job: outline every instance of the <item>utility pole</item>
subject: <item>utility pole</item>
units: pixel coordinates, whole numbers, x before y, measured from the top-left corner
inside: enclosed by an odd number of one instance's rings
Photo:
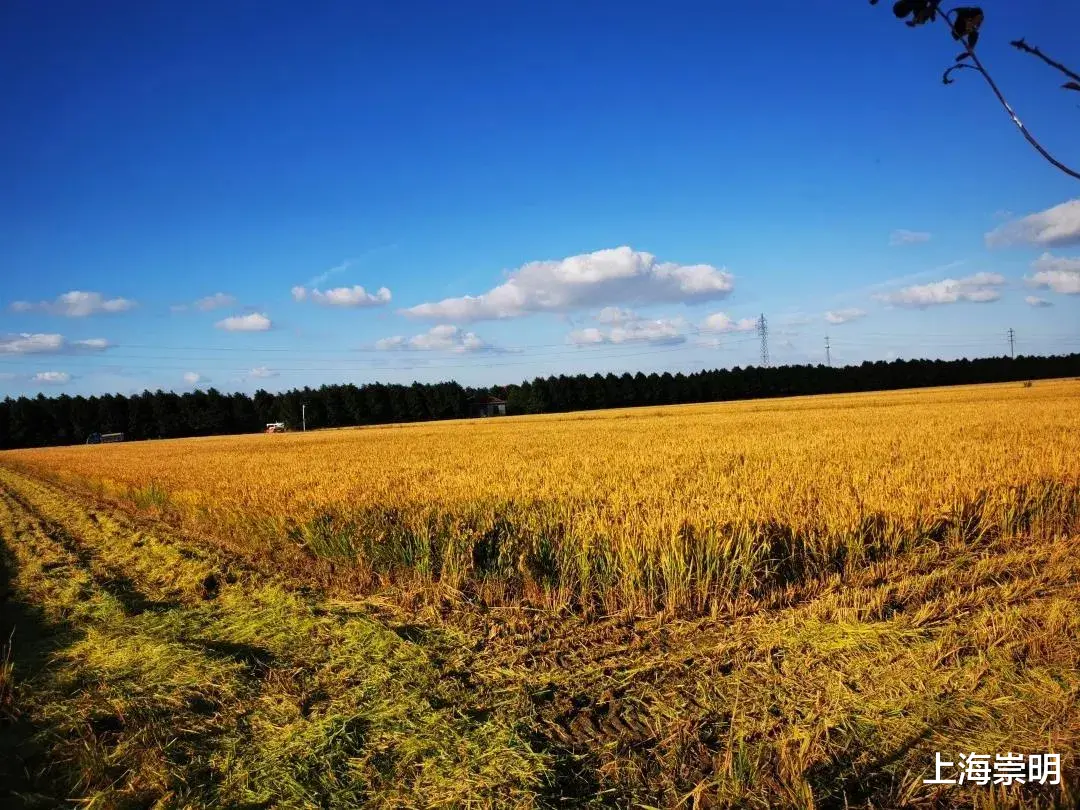
[[[761,359],[762,367],[768,368],[770,364],[768,345],[768,331],[766,319],[762,312],[757,324],[757,330],[760,338],[761,346]]]
[[[1009,328],[1008,333],[1008,337],[1010,348],[1010,357],[1015,360],[1014,341],[1014,337],[1015,337],[1013,328]]]
[[[306,432],[306,404],[302,404],[302,428],[303,432]]]
[[[829,336],[825,336],[826,362],[827,366],[831,367],[831,358]]]

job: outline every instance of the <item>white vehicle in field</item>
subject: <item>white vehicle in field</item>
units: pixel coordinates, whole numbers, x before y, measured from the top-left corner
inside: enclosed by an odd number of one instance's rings
[[[267,423],[266,428],[266,433],[281,433],[286,432],[286,427],[284,422],[275,422],[271,423]]]

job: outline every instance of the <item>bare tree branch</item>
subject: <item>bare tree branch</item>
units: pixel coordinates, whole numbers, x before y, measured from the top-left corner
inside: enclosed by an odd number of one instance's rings
[[[1013,122],[1030,145],[1046,160],[1061,171],[1075,179],[1080,180],[1080,173],[1066,165],[1053,156],[1030,132],[1019,118],[993,79],[982,64],[970,43],[962,39],[968,57],[981,74]],[[949,12],[941,12],[941,16],[949,25],[951,29],[955,30]]]
[[[1062,86],[1066,88],[1080,91],[1080,75],[1074,72],[1062,64],[1052,59],[1046,55],[1036,46],[1030,46],[1022,39],[1011,41],[1011,45],[1021,51],[1032,55],[1040,59],[1050,66],[1063,73],[1073,81]]]
[[[939,17],[946,23],[953,39],[961,43],[965,49],[956,59],[955,64],[943,73],[943,84],[953,83],[951,73],[964,69],[974,70],[981,74],[1006,112],[1028,143],[1049,163],[1072,178],[1080,180],[1080,173],[1058,160],[1036,139],[1019,118],[975,52],[975,47],[979,37],[979,30],[984,20],[984,13],[980,7],[960,7],[947,12],[940,9],[941,0],[898,0],[893,7],[893,14],[900,19],[907,18],[906,25],[913,27],[935,22]],[[1067,89],[1080,90],[1080,77],[1062,65],[1048,58],[1038,49],[1019,40],[1012,43],[1014,47],[1036,56],[1076,80],[1065,85]],[[871,5],[876,5],[879,0],[870,0]]]

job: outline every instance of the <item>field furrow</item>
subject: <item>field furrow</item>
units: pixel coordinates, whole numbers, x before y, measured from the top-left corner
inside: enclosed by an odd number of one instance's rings
[[[1080,570],[1075,541],[1040,543],[1020,538],[911,553],[826,582],[786,607],[758,607],[741,615],[682,622],[628,617],[589,621],[519,610],[452,611],[444,627],[376,618],[365,604],[321,597],[315,591],[280,582],[209,546],[193,547],[167,529],[136,528],[129,518],[18,474],[0,470],[0,521],[14,599],[41,612],[34,624],[16,623],[15,650],[48,649],[45,656],[21,655],[17,679],[21,725],[34,730],[10,750],[23,760],[30,784],[62,791],[38,796],[43,806],[68,795],[94,795],[102,805],[206,806],[220,804],[430,806],[428,797],[503,806],[558,803],[667,806],[685,793],[722,806],[834,806],[868,798],[918,806],[948,803],[918,785],[935,749],[1007,745],[1075,750],[1080,738],[1080,693],[1074,649],[1054,641],[1076,637]],[[1061,804],[1070,794],[1028,788],[1024,803]]]
[[[5,576],[2,632],[13,625],[12,670],[0,682],[0,769],[26,806],[82,801],[94,807],[257,807],[964,808],[1074,807],[1080,799],[1080,434],[1075,381],[1040,386],[900,393],[474,424],[464,423],[306,436],[267,436],[32,451],[0,455],[0,530]],[[947,761],[971,752],[1062,755],[1061,784],[929,785],[937,752]]]
[[[542,762],[501,718],[470,713],[471,697],[456,680],[444,676],[423,649],[370,618],[360,606],[338,610],[214,555],[178,544],[172,536],[135,530],[120,516],[87,509],[47,486],[2,471],[0,475],[0,529],[9,576],[7,602],[22,605],[14,627],[16,701],[22,739],[8,738],[7,768],[21,779],[26,802],[50,806],[72,795],[93,795],[100,806],[357,806],[414,806],[431,796],[451,805],[465,797],[480,804],[503,800],[530,804]]]

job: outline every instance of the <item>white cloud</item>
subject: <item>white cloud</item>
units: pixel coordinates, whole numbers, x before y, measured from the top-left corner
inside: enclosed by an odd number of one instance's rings
[[[52,333],[23,333],[15,335],[0,336],[0,354],[56,354],[103,351],[111,347],[107,340],[100,338],[87,339],[68,342],[63,335]]]
[[[604,343],[608,341],[608,337],[604,331],[594,327],[590,327],[584,329],[572,331],[568,336],[568,341],[577,345],[587,345]]]
[[[278,376],[278,372],[271,369],[265,366],[262,366],[251,369],[248,376],[254,378],[269,378]]]
[[[1029,306],[1036,307],[1048,307],[1053,305],[1051,301],[1035,296],[1027,296],[1024,300]]]
[[[606,332],[596,328],[588,328],[571,332],[567,338],[569,342],[578,345],[589,345],[605,343],[614,344],[641,342],[656,344],[677,344],[685,342],[686,338],[682,333],[685,323],[681,318],[674,319],[637,319],[614,326]]]
[[[337,265],[313,277],[306,283],[305,287],[318,287],[326,283],[331,277],[341,274],[355,265],[363,263],[373,256],[396,248],[397,244],[384,244],[364,251],[357,257],[345,259]],[[303,287],[294,287],[294,291],[303,289]]]
[[[1070,257],[1056,256],[1049,252],[1045,252],[1033,262],[1032,267],[1035,271],[1067,272],[1071,273],[1080,272],[1080,257]]]
[[[213,294],[196,300],[191,305],[185,304],[174,305],[170,307],[170,310],[178,313],[187,311],[191,308],[204,312],[226,307],[231,306],[236,303],[236,297],[221,292],[217,292]]]
[[[597,314],[596,319],[599,323],[618,324],[633,321],[638,319],[637,314],[631,310],[612,306],[602,308]]]
[[[927,232],[921,232],[902,229],[896,229],[891,232],[889,240],[889,245],[894,247],[914,244],[925,243],[931,239],[931,234]]]
[[[363,286],[355,285],[351,287],[341,287],[322,291],[316,288],[308,289],[302,286],[296,286],[292,288],[291,293],[295,301],[301,302],[309,299],[320,305],[355,308],[362,307],[378,306],[388,303],[391,299],[391,291],[383,286],[373,293],[367,291]]]
[[[672,344],[685,342],[686,338],[681,332],[683,324],[680,319],[655,319],[651,320],[638,320],[619,326],[614,327],[610,330],[609,339],[611,343],[638,342]]]
[[[247,332],[266,331],[270,329],[272,325],[271,321],[264,313],[251,313],[243,316],[234,316],[228,317],[216,323],[216,327],[228,331],[243,331]]]
[[[194,386],[201,380],[201,375],[198,373],[189,371],[184,374],[183,378],[186,384]]]
[[[853,321],[864,317],[867,313],[863,310],[856,308],[849,308],[838,310],[825,312],[824,319],[831,324],[837,325]]]
[[[341,273],[348,269],[353,264],[353,260],[347,260],[314,277],[308,282],[307,286],[316,287],[325,283],[331,277]]]
[[[758,325],[756,319],[750,318],[743,318],[736,321],[723,312],[712,313],[701,323],[701,330],[705,332],[717,332],[721,333],[754,331]]]
[[[0,354],[26,354],[59,353],[65,349],[65,339],[61,334],[27,333],[22,333],[18,335],[11,335],[0,338]]]
[[[61,385],[70,381],[71,376],[68,372],[54,371],[46,371],[44,372],[39,372],[33,376],[32,381],[36,383],[56,385]]]
[[[235,304],[236,300],[234,296],[219,292],[199,299],[194,302],[194,307],[199,310],[205,312]]]
[[[875,295],[876,299],[895,306],[918,308],[924,308],[928,306],[955,303],[964,301],[969,302],[982,303],[994,301],[1000,298],[1000,293],[997,288],[1007,282],[1001,274],[981,272],[960,279],[948,279],[923,285],[909,286],[894,292]]]
[[[93,339],[78,340],[73,342],[73,346],[79,349],[94,351],[102,351],[109,348],[111,344],[106,340],[102,338],[91,338]]]
[[[408,338],[401,336],[389,337],[376,341],[376,349],[383,350],[451,351],[459,353],[465,353],[485,351],[495,351],[495,348],[483,340],[473,332],[465,331],[453,325],[445,324],[435,326],[424,333]]]
[[[988,247],[1003,247],[1019,244],[1031,244],[1051,247],[1080,244],[1080,199],[1074,199],[1037,213],[1007,223],[986,234],[985,240]]]
[[[1046,252],[1032,263],[1032,269],[1036,271],[1033,275],[1027,278],[1028,283],[1034,286],[1049,288],[1058,293],[1065,294],[1080,294],[1080,258],[1060,257]]]
[[[384,338],[377,340],[375,345],[378,350],[388,350],[409,348],[409,339],[401,335]]]
[[[118,313],[130,310],[136,306],[136,302],[125,298],[106,299],[100,292],[71,291],[61,295],[53,301],[42,301],[35,303],[24,301],[15,301],[10,308],[16,312],[42,311],[49,314],[70,317],[83,317],[100,313]]]
[[[626,246],[568,257],[561,260],[531,262],[509,273],[507,281],[478,296],[466,296],[422,304],[403,310],[403,314],[417,318],[464,321],[474,321],[517,317],[536,312],[565,312],[591,306],[625,303],[642,303],[696,301],[723,298],[733,290],[733,276],[725,270],[708,265],[681,265],[670,262],[659,262],[652,254],[636,251]]]

